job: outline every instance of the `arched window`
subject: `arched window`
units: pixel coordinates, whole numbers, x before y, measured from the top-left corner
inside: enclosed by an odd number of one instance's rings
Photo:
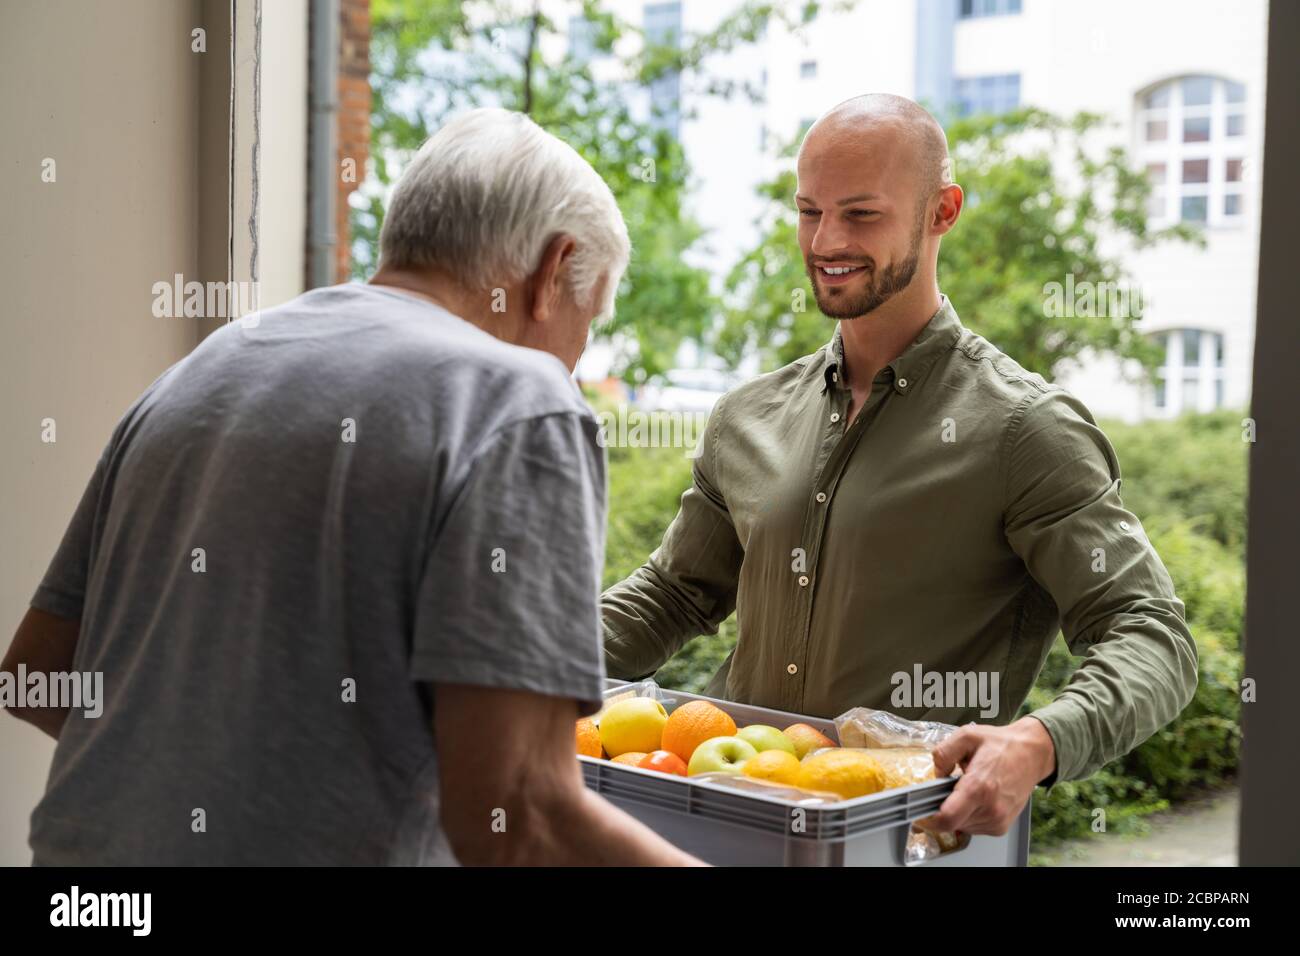
[[[1245,87],[1241,84],[1211,76],[1195,75],[1166,81],[1138,96],[1136,115],[1137,153],[1153,186],[1147,213],[1154,224],[1163,225],[1179,221],[1210,226],[1229,225],[1241,221],[1244,201],[1243,186],[1245,149]]]
[[[1163,349],[1164,361],[1155,374],[1153,404],[1160,412],[1171,415],[1192,411],[1207,411],[1224,406],[1224,336],[1220,333],[1197,329],[1172,329],[1155,334],[1154,339]]]

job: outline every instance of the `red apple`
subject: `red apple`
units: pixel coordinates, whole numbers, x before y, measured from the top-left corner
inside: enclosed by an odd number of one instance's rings
[[[786,728],[783,732],[794,744],[796,756],[801,760],[810,753],[821,748],[838,746],[835,742],[812,726],[805,723],[797,723]]]

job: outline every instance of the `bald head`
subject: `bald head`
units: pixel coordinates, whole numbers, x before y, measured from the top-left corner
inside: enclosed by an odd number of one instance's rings
[[[809,130],[798,152],[796,203],[799,215],[799,243],[820,309],[828,316],[844,319],[871,315],[897,299],[892,309],[930,308],[936,287],[936,263],[941,238],[956,223],[962,204],[962,190],[951,182],[946,136],[934,118],[916,103],[900,96],[873,94],[847,100],[826,113]]]
[[[910,99],[892,94],[875,93],[854,97],[835,106],[816,121],[808,131],[800,147],[800,157],[809,149],[820,149],[832,145],[851,147],[856,143],[863,147],[878,146],[898,151],[899,164],[913,171],[922,197],[951,184],[951,171],[946,136],[941,125],[929,112]]]

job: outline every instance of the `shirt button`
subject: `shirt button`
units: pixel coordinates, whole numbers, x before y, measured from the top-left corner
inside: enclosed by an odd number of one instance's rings
[[[791,675],[795,675],[798,670],[797,664],[792,663],[787,666],[787,672]]]
[[[836,372],[832,372],[831,377],[833,382],[838,382],[838,373]]]
[[[829,420],[833,423],[837,423],[839,421],[840,417],[839,413],[832,413]]]
[[[1119,526],[1121,529],[1126,531],[1130,529],[1130,524],[1126,521],[1120,521]]]
[[[806,587],[809,582],[809,578],[805,575],[801,575],[798,579],[798,584],[802,587]]]
[[[816,496],[816,501],[819,503],[824,503],[827,498],[826,494],[823,492],[819,492]]]
[[[905,389],[908,384],[908,380],[905,378],[900,378],[897,384],[900,389]]]

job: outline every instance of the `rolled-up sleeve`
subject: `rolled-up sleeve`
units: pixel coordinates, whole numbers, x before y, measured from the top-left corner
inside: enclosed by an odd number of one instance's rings
[[[1045,725],[1056,747],[1056,772],[1041,783],[1047,786],[1088,777],[1108,762],[1126,754],[1176,717],[1191,699],[1197,684],[1197,649],[1169,575],[1136,516],[1122,505],[1119,462],[1111,445],[1084,405],[1064,390],[1052,387],[1026,400],[1008,427],[1004,459],[1007,502],[1004,533],[1032,576],[1052,597],[1060,613],[1062,631],[1071,654],[1084,659],[1058,697],[1030,714]]]
[[[722,493],[717,468],[717,445],[724,426],[724,399],[715,406],[702,435],[690,485],[682,495],[679,511],[666,531],[660,546],[643,566],[602,594],[601,611],[604,634],[605,666],[611,678],[638,679],[654,673],[688,641],[704,633],[714,633],[735,608],[738,578],[744,554]]]

